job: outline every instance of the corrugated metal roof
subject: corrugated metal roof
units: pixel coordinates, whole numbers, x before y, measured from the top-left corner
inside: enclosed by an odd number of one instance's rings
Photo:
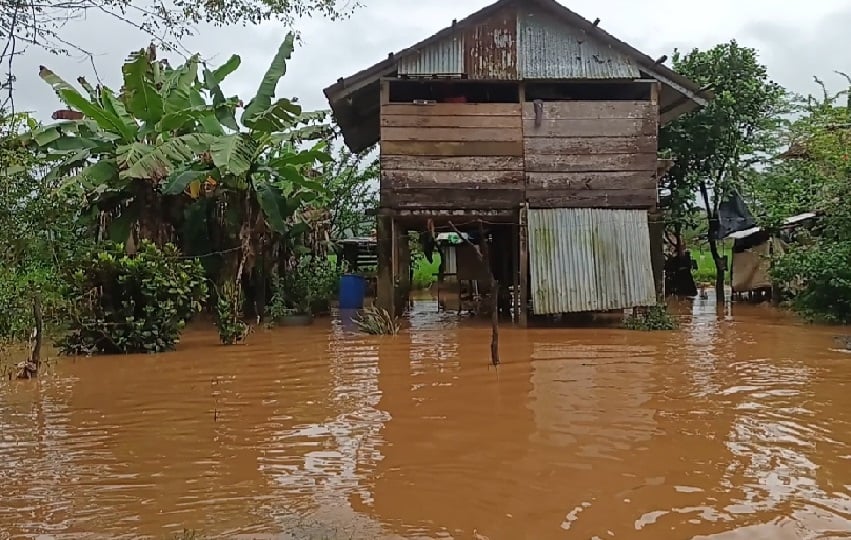
[[[470,30],[506,8],[513,8],[517,0],[499,0],[493,4],[446,28],[432,36],[394,54],[366,69],[347,77],[342,77],[324,90],[348,146],[355,152],[362,151],[379,140],[378,104],[380,97],[378,81],[381,77],[391,76],[395,73],[400,59],[431,44]],[[525,0],[524,9],[534,6],[555,20],[584,31],[599,42],[626,56],[648,76],[659,80],[663,85],[660,105],[663,122],[667,122],[699,106],[704,106],[713,96],[709,90],[700,88],[693,82],[631,46],[615,38],[597,26],[553,0]]]
[[[536,314],[557,314],[561,313],[614,310],[656,304],[652,267],[647,212],[643,210],[623,210],[572,208],[568,209],[529,209],[528,214],[529,249],[533,307]]]
[[[464,73],[464,43],[462,35],[451,36],[413,52],[399,59],[398,68],[398,74],[412,76],[458,74]]]
[[[507,9],[497,13],[478,24],[467,29],[465,33],[465,66],[468,77],[472,79],[496,79],[513,80],[517,79],[517,17],[515,9]]]
[[[615,50],[609,45],[590,36],[581,29],[561,22],[538,10],[523,9],[518,16],[518,60],[520,77],[528,79],[623,79],[640,77],[639,69],[631,58]]]

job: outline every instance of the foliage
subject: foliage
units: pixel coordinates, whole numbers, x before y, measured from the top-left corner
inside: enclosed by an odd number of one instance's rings
[[[312,256],[312,260],[311,271],[308,277],[308,289],[310,290],[311,304],[311,310],[315,315],[323,311],[327,311],[331,299],[337,296],[341,276],[346,270],[345,264],[339,266],[333,261],[328,258]]]
[[[397,335],[401,328],[400,323],[398,318],[394,317],[386,310],[372,306],[365,308],[362,313],[353,318],[353,321],[362,332],[373,335]]]
[[[289,315],[315,314],[315,312],[323,310],[327,301],[335,295],[340,275],[340,271],[333,262],[326,258],[312,255],[303,255],[291,263],[286,271],[274,281],[272,298],[267,307],[266,314],[273,322]]]
[[[55,192],[58,183],[44,177],[44,161],[19,144],[17,137],[21,132],[38,126],[31,118],[24,114],[6,115],[0,114],[0,244],[3,248],[0,252],[0,306],[0,341],[20,342],[28,337],[32,328],[32,298],[37,294],[42,302],[46,319],[50,323],[55,323],[63,302],[58,275],[59,270],[79,248],[87,243],[84,221],[77,211],[75,201]]]
[[[842,324],[851,324],[851,245],[851,240],[836,242],[820,242],[815,249],[811,246],[799,247],[777,261],[773,268],[773,276],[781,282],[792,286],[793,294],[792,307],[808,320]]]
[[[781,113],[787,109],[784,89],[769,80],[765,66],[760,63],[756,51],[732,41],[705,51],[695,49],[684,55],[676,50],[673,56],[674,69],[699,85],[711,87],[714,97],[706,107],[683,116],[663,128],[660,134],[660,146],[674,161],[663,185],[673,193],[666,209],[666,216],[672,229],[679,234],[683,228],[692,225],[697,207],[693,195],[699,191],[708,219],[710,248],[716,261],[717,283],[723,284],[723,269],[715,241],[715,232],[718,226],[717,210],[720,203],[733,190],[741,187],[746,171],[768,159],[777,143],[774,135],[782,121]],[[723,287],[718,287],[718,293],[723,298]]]
[[[324,184],[328,194],[323,198],[323,203],[331,211],[331,235],[333,239],[338,240],[350,237],[363,237],[371,235],[375,225],[375,220],[366,214],[378,207],[378,189],[379,163],[376,157],[370,158],[371,150],[355,155],[342,146],[335,159],[324,164],[323,169]]]
[[[712,285],[715,281],[716,275],[716,268],[711,253],[700,249],[696,250],[692,248],[690,251],[693,258],[697,263],[697,268],[692,274],[697,285],[706,284]],[[722,257],[726,256],[729,261],[732,261],[732,242],[726,242],[720,245],[718,251]]]
[[[652,331],[668,331],[677,329],[679,325],[675,317],[670,314],[667,308],[664,304],[660,304],[627,316],[623,322],[623,327],[629,330]]]
[[[208,275],[215,283],[233,280],[240,286],[243,277],[255,274],[267,277],[297,249],[310,228],[308,205],[316,205],[326,192],[312,167],[330,160],[323,139],[331,130],[324,122],[325,112],[306,112],[293,100],[275,97],[275,90],[294,48],[294,34],[287,34],[252,98],[246,105],[237,97],[225,97],[220,85],[242,62],[236,54],[218,68],[207,67],[196,54],[175,68],[157,58],[154,49],[141,50],[132,54],[122,68],[124,83],[119,93],[102,86],[92,87],[83,78],[77,79],[87,96],[43,66],[39,72],[69,108],[82,114],[82,119],[65,121],[33,130],[23,140],[57,162],[49,177],[64,178],[63,189],[84,199],[84,208],[99,215],[99,236],[123,243],[131,254],[142,240],[177,244],[187,255],[202,256]],[[307,147],[305,141],[319,141]]]
[[[144,240],[135,256],[125,255],[122,244],[110,243],[88,250],[65,276],[69,301],[70,333],[59,343],[63,353],[71,354],[160,352],[174,349],[186,322],[201,309],[201,304],[208,294],[202,265],[197,260],[183,259],[173,245],[167,244],[161,249],[152,243]]]
[[[424,257],[420,258],[414,258],[412,262],[414,270],[412,282],[412,289],[417,290],[423,290],[432,286],[436,280],[435,274],[439,271],[440,257],[436,252],[433,256],[433,262],[429,263]]]
[[[244,339],[250,327],[242,320],[242,314],[244,310],[244,299],[242,291],[232,282],[226,282],[218,291],[216,305],[216,323],[219,333],[221,344],[232,345]]]
[[[790,147],[779,164],[763,172],[758,189],[753,196],[762,202],[770,214],[782,218],[784,212],[816,211],[822,216],[813,230],[798,236],[788,252],[774,264],[773,275],[791,297],[791,306],[808,319],[834,323],[851,324],[851,207],[848,203],[848,191],[851,174],[851,107],[848,102],[848,90],[831,96],[823,87],[823,98],[810,97],[801,103],[802,116],[791,125],[788,135]],[[789,195],[784,202],[783,191]]]

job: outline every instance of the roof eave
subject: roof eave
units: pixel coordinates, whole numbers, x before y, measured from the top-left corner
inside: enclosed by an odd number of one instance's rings
[[[426,39],[396,53],[392,53],[384,60],[345,78],[341,78],[323,91],[338,119],[347,145],[355,152],[368,148],[378,141],[378,133],[370,133],[353,118],[343,119],[340,110],[341,101],[350,98],[356,92],[384,77],[394,74],[399,59],[416,52],[432,43],[451,35],[517,0],[498,0],[498,1],[439,31]],[[554,0],[530,0],[567,22],[596,36],[635,60],[640,70],[680,94],[682,98],[675,101],[674,105],[668,104],[665,111],[661,111],[662,125],[682,115],[707,105],[713,97],[711,92],[700,88],[692,81],[653,59],[627,43],[616,38],[601,28]]]

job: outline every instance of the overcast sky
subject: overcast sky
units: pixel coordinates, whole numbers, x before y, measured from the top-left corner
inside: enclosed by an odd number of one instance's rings
[[[836,70],[851,72],[851,0],[716,0],[710,3],[669,0],[559,0],[565,5],[591,21],[600,16],[602,28],[655,58],[676,48],[706,47],[735,38],[742,44],[758,48],[772,78],[790,89],[801,93],[818,92],[811,79],[815,73],[837,89],[842,87],[842,80],[832,73]],[[306,109],[328,108],[322,90],[342,76],[348,76],[387,57],[388,52],[403,49],[492,2],[488,0],[360,0],[364,5],[350,19],[334,22],[315,18],[297,23],[302,39],[279,90],[279,96],[298,97]],[[280,24],[268,23],[258,27],[200,28],[195,36],[184,41],[185,47],[218,65],[234,53],[240,54],[244,63],[225,86],[227,93],[250,99],[287,29]],[[130,51],[146,46],[150,39],[121,23],[101,16],[73,22],[65,28],[63,37],[93,52],[101,81],[117,89],[120,85],[120,65]],[[16,109],[36,112],[45,121],[60,104],[48,86],[37,77],[38,66],[43,63],[71,82],[80,75],[96,80],[88,59],[57,57],[33,48],[17,61]]]

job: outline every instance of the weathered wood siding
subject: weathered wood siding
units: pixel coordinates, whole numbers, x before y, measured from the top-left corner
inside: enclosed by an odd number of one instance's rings
[[[490,209],[515,208],[525,199],[525,186],[521,104],[383,104],[381,112],[381,203],[383,207],[405,209],[431,208],[450,209]]]
[[[656,183],[658,113],[656,104],[648,101],[544,102],[540,123],[536,123],[534,103],[523,104],[523,129],[527,191],[526,196],[532,208],[560,208],[583,207],[614,208],[649,208],[655,206],[657,198]]]

